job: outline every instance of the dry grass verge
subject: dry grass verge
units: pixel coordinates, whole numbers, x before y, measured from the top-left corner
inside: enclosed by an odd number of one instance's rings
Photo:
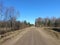
[[[60,40],[60,32],[55,31],[51,29],[46,28],[42,29],[46,31],[45,32],[56,39]]]
[[[21,30],[16,30],[18,31],[13,31],[5,33],[6,34],[0,35],[1,36],[2,36],[0,39],[0,43],[2,43],[9,39],[11,39],[11,38],[16,36],[17,35],[21,32],[23,31]]]

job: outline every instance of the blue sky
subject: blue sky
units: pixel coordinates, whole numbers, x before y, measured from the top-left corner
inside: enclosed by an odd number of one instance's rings
[[[60,0],[3,0],[4,5],[7,6],[14,6],[16,10],[18,10],[20,13],[20,18],[17,20],[24,21],[25,20],[29,22],[34,23],[35,19],[39,17],[45,18],[46,17],[60,17]],[[0,1],[1,1],[2,0],[0,0]]]

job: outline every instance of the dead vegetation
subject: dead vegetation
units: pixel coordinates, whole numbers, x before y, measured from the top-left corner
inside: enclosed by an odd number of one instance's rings
[[[24,30],[18,30],[14,31],[8,32],[7,33],[0,35],[0,43],[2,43],[9,39],[13,38],[19,34],[19,33],[23,31]]]
[[[44,28],[45,32],[56,39],[60,40],[60,32],[56,31],[52,29]]]

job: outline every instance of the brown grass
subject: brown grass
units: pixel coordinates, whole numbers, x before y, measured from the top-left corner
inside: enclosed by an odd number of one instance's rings
[[[60,40],[60,32],[55,31],[51,29],[45,28],[44,27],[45,32],[56,39]]]

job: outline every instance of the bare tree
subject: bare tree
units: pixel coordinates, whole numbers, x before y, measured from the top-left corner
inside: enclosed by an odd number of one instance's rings
[[[10,22],[11,30],[14,29],[16,20],[17,20],[17,16],[18,18],[19,16],[18,12],[15,11],[14,7],[10,7],[9,10],[8,19],[9,17]]]
[[[40,17],[36,19],[35,22],[35,26],[42,26],[42,20],[43,22],[42,17],[41,19]]]

